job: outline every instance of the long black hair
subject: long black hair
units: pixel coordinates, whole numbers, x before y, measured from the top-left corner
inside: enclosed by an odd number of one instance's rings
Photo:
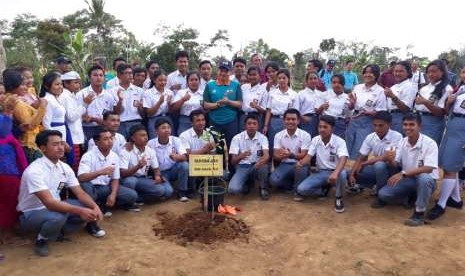
[[[428,64],[425,70],[426,74],[428,71],[429,67],[434,66],[435,66],[443,73],[440,82],[436,85],[434,90],[432,93],[437,99],[441,98],[443,94],[445,89],[449,83],[449,78],[447,68],[445,62],[441,60],[438,59],[433,61]]]
[[[46,92],[49,92],[52,85],[55,80],[61,78],[61,76],[58,72],[54,72],[54,71],[46,74],[42,79],[42,83],[39,94],[39,97],[43,98],[46,94]]]

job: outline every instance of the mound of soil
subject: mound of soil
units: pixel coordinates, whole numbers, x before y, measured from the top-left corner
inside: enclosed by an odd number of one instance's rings
[[[215,214],[213,221],[211,218],[211,214],[203,212],[189,212],[177,217],[173,213],[165,211],[157,211],[157,216],[160,221],[160,224],[155,224],[152,228],[156,236],[173,241],[185,246],[189,242],[197,242],[205,244],[211,244],[217,242],[225,242],[240,238],[248,242],[249,227],[241,220],[231,217],[219,214]]]

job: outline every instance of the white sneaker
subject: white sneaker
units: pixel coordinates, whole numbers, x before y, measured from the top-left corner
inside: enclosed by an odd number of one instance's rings
[[[108,211],[107,211],[103,214],[105,218],[106,217],[111,217],[112,216],[112,212]]]
[[[186,196],[180,196],[179,199],[180,202],[185,202],[189,201],[189,198]]]

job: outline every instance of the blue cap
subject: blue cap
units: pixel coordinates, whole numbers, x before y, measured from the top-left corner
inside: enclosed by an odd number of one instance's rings
[[[231,62],[226,60],[224,60],[220,62],[218,66],[219,69],[225,69],[229,71],[231,70],[232,66]]]

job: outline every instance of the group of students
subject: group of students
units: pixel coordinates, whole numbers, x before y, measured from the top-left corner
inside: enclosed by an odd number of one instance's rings
[[[392,70],[396,83],[391,87],[379,86],[380,68],[374,64],[364,66],[362,73],[363,83],[355,85],[347,94],[344,75],[338,73],[331,76],[331,88],[321,92],[321,73],[313,66],[308,66],[304,90],[296,92],[291,89],[289,71],[272,62],[262,67],[259,54],[252,56],[252,65],[248,67],[244,58],[219,62],[216,80],[211,78],[212,66],[211,61],[201,61],[198,71],[188,72],[189,55],[181,50],[176,55],[176,71],[165,74],[154,61],[147,62],[146,68],[133,68],[121,57],[112,63],[117,74],[113,79],[105,81],[105,69],[97,63],[88,70],[89,85],[81,90],[81,76],[70,69],[71,62],[62,56],[57,61],[59,71],[44,75],[39,96],[26,84],[28,68],[11,68],[2,72],[6,94],[0,96],[3,112],[0,118],[1,180],[1,228],[11,228],[19,217],[21,230],[37,234],[34,250],[40,256],[48,256],[48,240],[63,240],[64,233],[76,229],[85,223],[88,233],[98,238],[106,235],[97,223],[105,216],[112,216],[111,208],[116,206],[129,211],[140,211],[141,205],[171,198],[175,190],[179,200],[185,202],[195,196],[197,179],[189,176],[188,155],[218,153],[220,142],[207,125],[224,135],[226,148],[231,157],[228,166],[233,172],[227,189],[232,194],[245,194],[256,182],[262,200],[270,199],[270,186],[292,194],[297,202],[308,196],[323,198],[335,187],[335,212],[344,212],[343,194],[346,189],[372,188],[376,199],[372,204],[373,209],[392,203],[415,205],[413,215],[404,222],[411,226],[423,225],[426,219],[434,220],[444,213],[446,207],[462,208],[458,175],[465,161],[465,86],[460,85],[454,90],[449,84],[445,63],[436,59],[425,68],[429,83],[420,89],[412,79],[410,63],[405,61],[397,62]],[[427,211],[427,207],[439,177],[438,168],[445,170],[437,205]],[[351,170],[345,168],[348,159],[355,160]],[[465,81],[465,69],[460,75]]]

